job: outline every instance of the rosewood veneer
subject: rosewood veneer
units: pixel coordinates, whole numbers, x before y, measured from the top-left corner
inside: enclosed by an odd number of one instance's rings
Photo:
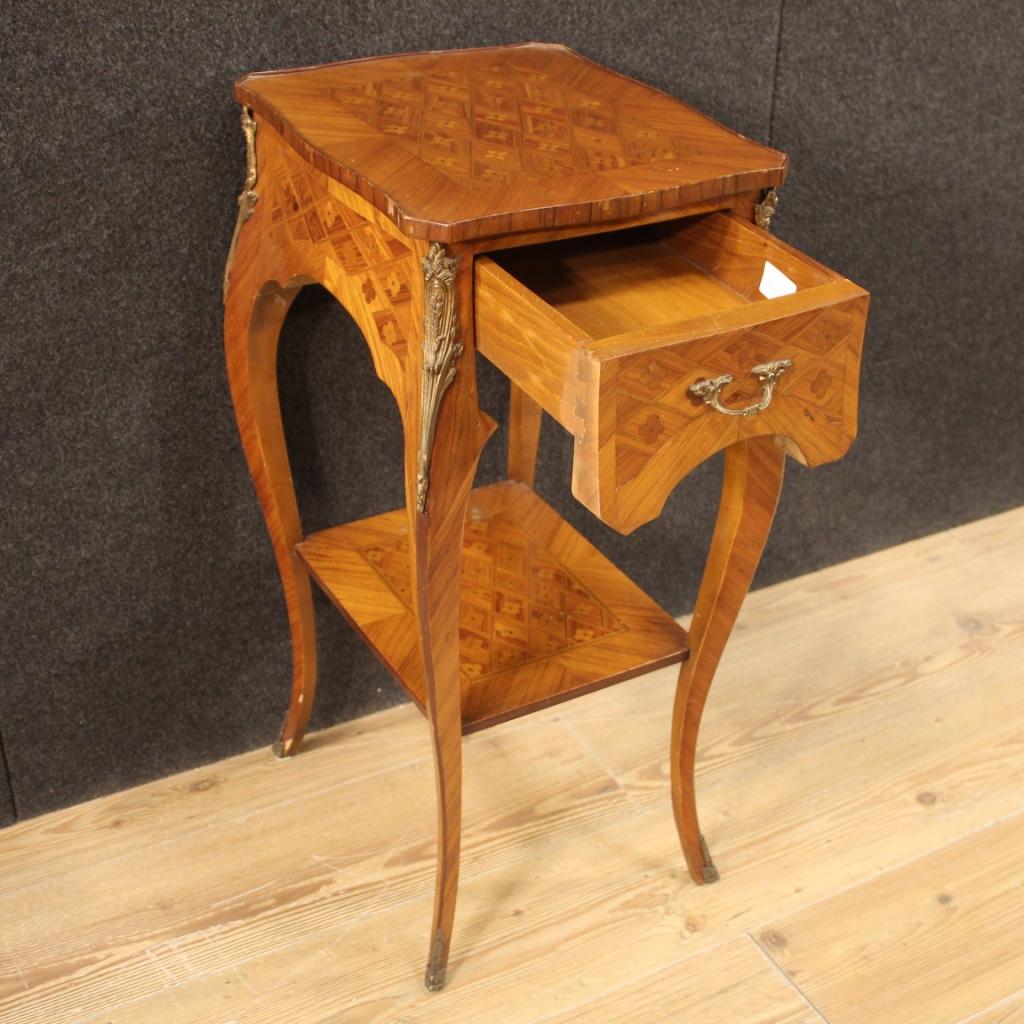
[[[670,663],[681,663],[671,745],[673,807],[689,872],[699,884],[718,877],[698,824],[693,778],[697,734],[712,678],[760,558],[779,496],[785,452],[812,466],[841,457],[855,436],[859,363],[868,300],[865,291],[771,236],[767,230],[786,171],[785,155],[749,141],[661,92],[596,65],[561,45],[533,44],[393,56],[245,76],[235,85],[247,146],[247,172],[224,280],[226,358],[240,434],[280,569],[294,652],[291,700],[275,750],[282,757],[298,752],[312,708],[317,667],[311,583],[321,586],[425,715],[433,739],[438,808],[438,869],[425,984],[444,986],[459,879],[462,735]],[[378,375],[394,394],[403,424],[405,507],[307,536],[302,529],[284,441],[277,391],[276,358],[280,327],[299,289],[316,281],[348,310],[363,333]],[[689,634],[532,492],[542,411],[570,431],[575,441],[573,492],[596,515],[625,534],[657,516],[673,487],[702,460],[726,450],[721,504]],[[478,458],[495,425],[477,406],[474,352],[481,351],[511,381],[509,482],[473,489]]]

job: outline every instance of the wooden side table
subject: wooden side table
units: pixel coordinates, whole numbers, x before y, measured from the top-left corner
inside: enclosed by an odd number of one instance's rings
[[[766,233],[787,166],[784,155],[748,141],[662,93],[596,65],[560,45],[526,45],[387,57],[243,77],[236,85],[248,151],[248,170],[225,275],[227,369],[241,436],[278,562],[295,655],[291,701],[275,751],[282,757],[298,752],[313,704],[316,659],[311,579],[319,583],[428,719],[434,744],[438,808],[438,869],[425,984],[442,988],[451,939],[459,866],[462,735],[670,663],[682,662],[671,733],[673,807],[688,868],[698,884],[718,878],[698,825],[693,779],[696,738],[711,679],[761,555],[779,496],[785,452],[812,466],[844,455],[855,434],[859,366],[867,293]],[[403,419],[405,508],[307,536],[301,527],[278,408],[276,356],[280,327],[299,289],[321,283],[356,320]],[[719,449],[726,452],[721,506],[689,634],[532,492],[542,409],[575,437],[573,494],[597,515],[625,534],[658,515],[668,494],[689,471]],[[473,489],[478,457],[495,424],[477,407],[474,349],[493,361],[511,381],[509,482]]]

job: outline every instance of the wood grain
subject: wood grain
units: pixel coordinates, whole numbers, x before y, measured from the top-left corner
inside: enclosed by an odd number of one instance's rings
[[[829,900],[896,870],[969,837],[983,858],[987,830],[1024,812],[1024,721],[1018,669],[1024,650],[1018,567],[1024,557],[1024,509],[753,593],[724,659],[703,730],[703,811],[714,827],[723,884],[694,888],[678,867],[678,838],[665,810],[670,789],[663,728],[676,679],[670,668],[467,739],[464,881],[452,979],[441,997],[423,993],[414,965],[430,903],[424,884],[434,868],[423,761],[431,754],[418,712],[406,707],[313,735],[302,759],[279,761],[261,751],[15,826],[1,833],[0,1019],[13,1024],[222,1024],[231,1018],[247,1024],[500,1020],[523,1024],[592,1004],[616,1009],[616,990],[663,974],[690,983],[677,965],[705,955],[712,1020],[747,1020],[745,993],[713,986],[715,957],[784,917],[831,920]],[[949,956],[948,932],[909,934],[907,951],[959,977],[985,970],[991,920],[963,914],[963,943]],[[1018,983],[971,1014],[984,1024],[1013,1020]],[[889,1019],[951,1024],[954,1012],[921,1012],[907,999]],[[848,932],[857,935],[859,913],[875,913],[871,884]],[[419,762],[391,766],[395,750],[409,750]]]
[[[561,45],[529,43],[514,46],[407,54],[245,76],[235,84],[236,97],[281,132],[304,160],[390,214],[401,231],[411,236],[448,242],[533,230],[635,218],[781,184],[787,171],[785,155],[746,139],[665,94],[593,63]]]
[[[315,693],[316,655],[312,600],[308,577],[293,550],[303,537],[281,421],[276,370],[279,333],[289,307],[303,285],[317,280],[353,315],[366,340],[376,372],[394,394],[407,434],[415,429],[408,406],[406,377],[416,371],[404,358],[409,338],[415,337],[415,298],[422,304],[422,282],[411,243],[400,236],[390,222],[362,200],[302,163],[268,124],[259,123],[256,137],[258,202],[239,236],[226,295],[224,327],[226,363],[240,436],[278,564],[291,632],[293,655],[292,694],[276,748],[282,756],[297,753],[307,727]]]
[[[500,483],[475,490],[470,500],[462,563],[459,645],[463,730],[467,733],[683,659],[687,651],[685,634],[671,618],[524,484]],[[409,540],[404,513],[398,511],[314,534],[297,547],[298,553],[327,594],[356,626],[395,677],[422,709],[425,702],[422,670],[416,645],[409,559]]]
[[[606,523],[626,534],[659,515],[667,497],[683,477],[717,451],[753,437],[777,435],[786,439],[788,452],[812,466],[842,457],[856,436],[860,356],[869,297],[860,288],[736,216],[714,213],[702,217],[614,233],[507,250],[477,259],[478,339],[480,350],[575,437],[573,493]],[[725,407],[740,408],[758,400],[762,387],[750,372],[754,366],[779,359],[791,360],[769,407],[754,416],[728,416],[706,406],[688,390],[697,381],[728,374],[734,379],[722,393]],[[794,294],[768,299],[758,289],[768,261],[789,277],[797,289]]]
[[[532,488],[534,484],[543,410],[517,384],[510,382],[508,441],[508,476],[510,480],[519,481]]]
[[[909,1014],[913,1019],[958,1021],[994,1003],[1021,985],[1024,962],[1020,939],[1024,931],[1024,814],[1018,814],[983,831],[838,895],[818,907],[771,922],[756,934],[761,946],[833,1024],[855,1024],[900,1019]]]
[[[719,876],[699,826],[695,782],[696,749],[702,716],[716,670],[758,566],[773,521],[782,486],[785,456],[773,437],[759,437],[730,447],[726,452],[720,506],[691,624],[693,653],[680,672],[674,705],[671,747],[672,806],[689,872],[697,883],[715,882]]]
[[[449,370],[450,376],[437,412],[432,440],[429,488],[423,508],[419,503],[421,426],[429,412],[424,406],[424,382],[428,360],[425,341],[418,347],[422,357],[408,360],[404,461],[414,619],[424,680],[426,712],[434,749],[436,814],[438,840],[432,920],[428,943],[424,984],[433,992],[444,986],[452,936],[460,866],[462,801],[462,716],[459,665],[460,582],[463,553],[463,533],[480,452],[494,430],[496,424],[479,409],[476,393],[472,266],[456,254],[450,257],[454,262],[454,307],[449,316],[460,356]],[[413,243],[418,267],[422,267],[428,251],[426,243]],[[431,315],[421,285],[418,305],[426,318]]]
[[[426,715],[434,754],[438,845],[426,985],[443,987],[452,936],[461,848],[462,735],[686,657],[685,633],[531,492],[542,408],[576,435],[573,490],[588,507],[624,533],[654,517],[679,479],[720,447],[729,447],[730,470],[709,571],[695,618],[703,638],[701,663],[686,679],[673,742],[676,812],[687,857],[694,870],[693,746],[710,680],[763,545],[781,478],[782,455],[769,438],[783,436],[791,451],[811,464],[840,456],[853,438],[865,293],[746,222],[763,188],[782,182],[783,156],[743,139],[667,96],[550,44],[404,55],[248,76],[236,84],[250,151],[243,206],[225,277],[225,347],[240,435],[278,562],[292,634],[293,690],[276,752],[298,752],[312,712],[316,667],[309,569]],[[304,538],[290,474],[277,394],[276,355],[281,324],[300,287],[321,282],[351,314],[365,337],[376,371],[395,397],[403,428],[405,507],[392,513]],[[689,384],[710,372],[749,373],[751,362],[787,357],[801,353],[767,415],[737,420],[681,400]],[[509,376],[512,386],[509,469],[521,482],[472,491],[479,454],[496,425],[478,407],[474,367],[479,345]],[[768,259],[790,277],[797,295],[767,301],[757,288]],[[739,379],[726,400],[748,400]]]
[[[3,880],[3,894],[48,880],[66,871],[104,862],[111,857],[111,842],[123,835],[130,847],[144,837],[146,844],[155,844],[209,827],[224,820],[226,810],[244,806],[248,794],[259,791],[264,809],[293,803],[297,791],[309,795],[343,787],[359,779],[430,758],[429,741],[419,716],[409,716],[407,707],[389,709],[338,726],[309,738],[302,758],[286,771],[279,771],[279,761],[270,755],[253,754],[200,768],[69,808],[58,815],[45,815],[25,821],[3,832],[0,841],[0,876]],[[338,744],[345,747],[345,757],[340,761],[335,753]]]
[[[277,391],[276,354],[281,322],[298,288],[312,281],[321,283],[353,315],[369,347],[378,374],[394,394],[403,425],[405,487],[414,637],[423,680],[423,700],[434,745],[439,835],[436,899],[428,953],[431,977],[442,978],[452,926],[458,869],[461,774],[461,716],[459,701],[457,628],[462,532],[467,501],[480,452],[495,424],[477,408],[473,352],[472,273],[467,261],[456,264],[454,324],[463,357],[437,414],[432,446],[435,467],[425,516],[417,507],[423,390],[424,283],[422,265],[427,243],[403,238],[390,220],[357,195],[300,159],[266,121],[257,120],[257,206],[239,234],[226,290],[225,343],[228,372],[240,435],[278,561],[292,632],[294,673],[291,699],[276,750],[284,756],[298,751],[311,714],[315,672],[315,633],[308,579],[294,548],[303,539],[283,435]]]
[[[684,1019],[690,1021],[753,1024],[820,1024],[820,1017],[800,996],[798,992],[784,982],[766,961],[755,956],[750,940],[744,937],[702,954],[671,964],[612,991],[540,1020],[539,1024],[666,1024]]]
[[[960,1024],[1021,1024],[1024,1020],[1024,991],[1015,995],[963,1020]]]

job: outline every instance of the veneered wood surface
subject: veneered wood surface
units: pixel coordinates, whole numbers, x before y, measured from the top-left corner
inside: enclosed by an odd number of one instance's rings
[[[286,756],[298,751],[312,710],[316,675],[315,625],[308,578],[293,549],[303,537],[281,421],[277,387],[277,347],[282,322],[300,287],[319,281],[350,313],[362,332],[377,373],[395,397],[406,434],[416,429],[411,403],[418,391],[408,378],[419,371],[405,357],[411,340],[422,335],[415,310],[422,307],[422,277],[417,264],[416,243],[400,235],[392,223],[369,204],[302,161],[267,122],[258,122],[255,143],[257,159],[256,206],[239,234],[226,290],[224,329],[226,362],[240,436],[279,567],[291,631],[293,652],[292,695],[278,741],[278,751]]]
[[[443,996],[424,993],[416,968],[433,867],[429,740],[420,714],[407,705],[313,734],[300,758],[281,762],[262,749],[18,824],[0,833],[0,1018],[7,1024],[293,1024],[297,1021],[371,1024],[613,1022],[636,1000],[631,1024],[674,1023],[680,1007],[697,1007],[706,1021],[796,1024],[800,991],[843,990],[825,1020],[882,1022],[875,999],[894,1000],[891,1021],[919,1024],[1018,1024],[1024,993],[1015,961],[1000,954],[1024,926],[1024,906],[1011,888],[1024,846],[1024,714],[1018,671],[1024,650],[1018,567],[1024,557],[1024,510],[1017,510],[752,593],[722,666],[705,723],[700,779],[724,877],[718,886],[694,887],[682,871],[671,817],[664,729],[677,674],[671,668],[467,738],[464,874],[450,983]],[[881,937],[877,958],[843,961],[816,955],[794,984],[749,940],[777,928],[803,963],[811,930],[843,924],[849,946]],[[983,908],[993,894],[1002,929]]]
[[[702,849],[695,788],[696,751],[700,726],[711,683],[757,569],[770,531],[783,484],[785,454],[775,437],[756,437],[732,445],[726,450],[719,512],[691,623],[692,656],[680,671],[674,706],[670,757],[673,808],[682,847],[691,876],[701,884],[719,879],[706,844]]]
[[[864,290],[736,216],[714,213],[691,220],[504,251],[476,259],[478,347],[483,353],[576,437],[573,494],[603,520],[626,534],[658,515],[669,493],[686,474],[717,451],[755,436],[780,435],[798,460],[814,466],[843,456],[856,434],[860,358],[868,300]],[[770,407],[751,417],[728,416],[710,408],[688,391],[695,382],[729,373],[734,379],[723,392],[723,404],[734,409],[757,402],[762,387],[750,373],[754,365],[785,358],[793,363],[778,382]],[[796,293],[768,299],[758,289],[768,261],[797,286]]]
[[[436,883],[426,982],[432,990],[443,986],[453,926],[461,845],[462,734],[685,657],[685,633],[523,485],[505,484],[471,495],[476,463],[494,424],[478,409],[473,368],[476,329],[492,335],[514,385],[509,469],[528,480],[534,472],[540,408],[546,409],[578,435],[573,491],[608,522],[625,531],[656,515],[669,489],[701,458],[635,459],[623,467],[614,447],[623,417],[615,382],[622,363],[649,350],[769,319],[751,281],[769,250],[801,286],[800,302],[772,306],[776,318],[817,310],[828,299],[863,297],[858,289],[740,223],[767,179],[739,166],[758,149],[666,97],[600,69],[561,47],[529,46],[512,50],[416,55],[259,77],[279,99],[313,87],[325,107],[304,96],[285,118],[271,102],[256,110],[256,208],[241,233],[226,285],[225,339],[239,426],[280,566],[293,634],[296,670],[279,752],[296,752],[311,711],[315,669],[309,584],[297,552],[425,711],[433,742],[438,818]],[[406,508],[368,522],[387,529],[354,552],[374,571],[350,570],[352,524],[300,541],[301,533],[278,410],[274,364],[280,324],[298,289],[312,280],[324,284],[356,319],[403,418]],[[423,340],[425,237],[453,241],[451,252],[430,255],[451,265],[454,304],[444,315],[459,343],[435,421],[425,406]],[[532,250],[545,272],[530,288],[486,259],[473,261],[499,230],[518,242],[569,237],[625,219],[648,225],[640,246],[612,234],[565,243],[575,280],[560,294],[554,246]],[[461,217],[424,225],[354,169],[392,172],[435,204],[453,198],[426,171],[446,167]],[[345,174],[302,136],[303,124],[344,151],[354,173]],[[731,198],[741,217],[713,214],[678,226],[663,218],[728,206]],[[423,429],[430,422],[430,476],[425,505],[416,499],[424,486]],[[453,158],[460,109],[468,137],[465,166]],[[378,133],[367,150],[339,123],[355,111],[361,140]],[[549,207],[508,208],[544,186]],[[659,440],[653,413],[637,431],[650,447]],[[665,325],[691,330],[691,337],[665,339]],[[574,203],[558,205],[564,178]],[[726,345],[733,361],[748,352]]]
[[[714,313],[743,304],[743,296],[695,262],[683,258],[655,229],[640,231],[630,230],[609,235],[598,235],[504,251],[492,259],[572,323],[581,328],[588,340],[605,338],[702,315]]]
[[[561,45],[528,42],[520,45],[379,57],[308,68],[246,75],[235,86],[236,97],[281,132],[302,158],[366,198],[411,236],[444,241],[456,241],[520,231],[631,219],[704,201],[782,184],[786,169],[785,155],[746,139],[666,94],[595,64]]]
[[[543,412],[538,404],[516,385],[510,382],[508,421],[508,479],[524,483],[532,488],[534,483]]]
[[[403,467],[407,504],[403,513],[410,541],[409,572],[414,610],[409,638],[420,660],[424,705],[433,742],[437,789],[438,845],[434,911],[428,946],[428,976],[432,984],[441,984],[451,936],[459,867],[462,727],[458,675],[458,584],[465,510],[480,451],[495,426],[477,407],[473,353],[472,275],[470,262],[456,263],[454,323],[464,356],[437,415],[433,443],[434,463],[425,515],[417,509],[421,407],[424,284],[422,264],[428,243],[400,235],[393,223],[365,200],[303,161],[268,123],[257,119],[255,208],[240,232],[226,283],[225,342],[229,376],[240,434],[278,562],[292,631],[294,669],[292,695],[276,750],[284,756],[298,752],[310,714],[315,681],[315,630],[307,575],[294,550],[302,535],[280,417],[275,361],[280,323],[295,292],[307,283],[319,282],[347,309],[362,330],[377,372],[395,396],[403,428]]]
[[[684,630],[525,485],[508,482],[475,489],[470,500],[462,562],[459,644],[463,729],[468,732],[683,659],[687,650]],[[358,629],[399,682],[422,708],[424,688],[413,628],[408,532],[402,512],[394,512],[312,534],[298,548],[298,553],[328,595]]]

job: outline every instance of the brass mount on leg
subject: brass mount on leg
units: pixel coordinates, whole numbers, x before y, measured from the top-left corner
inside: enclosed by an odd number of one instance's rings
[[[455,278],[457,258],[449,256],[446,247],[435,241],[421,262],[425,282],[423,359],[420,412],[420,433],[416,488],[417,510],[422,513],[426,511],[431,455],[439,409],[443,396],[457,374],[455,363],[465,347],[455,339],[457,326],[456,318]]]
[[[252,214],[259,197],[258,193],[254,190],[258,175],[255,141],[257,123],[248,107],[243,106],[241,112],[241,125],[246,142],[247,170],[243,188],[237,199],[238,212],[225,266],[223,285],[223,296],[226,303],[232,266],[239,236],[243,226]]]
[[[770,230],[770,223],[779,203],[779,194],[777,188],[772,187],[765,192],[760,203],[754,206],[755,224],[765,230]]]

